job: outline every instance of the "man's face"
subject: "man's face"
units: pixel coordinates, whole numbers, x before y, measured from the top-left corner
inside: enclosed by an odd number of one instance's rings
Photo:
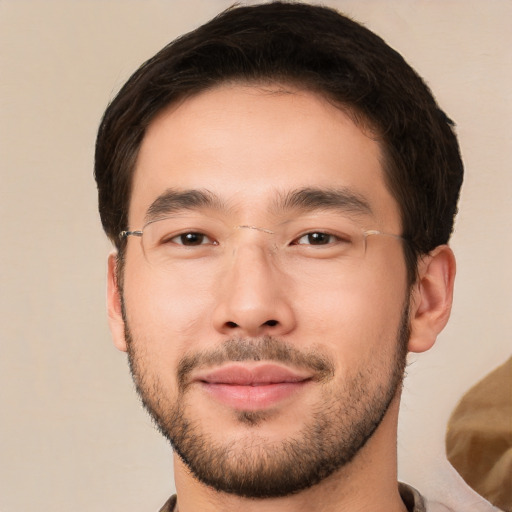
[[[123,297],[127,347],[136,384],[145,404],[196,478],[220,490],[253,497],[286,495],[311,485],[350,462],[376,430],[399,389],[403,371],[408,322],[406,272],[400,239],[386,236],[368,236],[365,251],[346,249],[345,230],[378,230],[385,233],[400,234],[399,209],[384,184],[379,144],[338,109],[315,94],[288,88],[225,85],[192,97],[162,112],[149,127],[137,161],[129,214],[129,229],[140,229],[151,220],[141,239],[129,237],[124,270]],[[161,225],[167,238],[155,238]]]

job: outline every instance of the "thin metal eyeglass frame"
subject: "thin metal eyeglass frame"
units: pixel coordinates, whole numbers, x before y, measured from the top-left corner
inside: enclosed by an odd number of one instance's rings
[[[377,230],[361,230],[365,240],[365,252],[366,250],[366,240],[368,236],[377,235],[388,236],[400,240],[407,242],[407,238],[403,237],[404,236],[384,232]],[[119,233],[119,238],[124,239],[130,236],[136,236],[142,238],[143,234],[143,230],[134,230],[132,231],[128,230],[124,230]],[[252,226],[244,225],[242,226],[235,226],[235,228],[244,228],[255,229],[271,234],[275,233],[267,229]]]

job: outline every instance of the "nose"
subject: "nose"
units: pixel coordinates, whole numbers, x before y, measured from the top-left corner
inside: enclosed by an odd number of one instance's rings
[[[260,245],[247,244],[234,250],[228,266],[220,277],[219,287],[216,291],[217,301],[213,316],[214,327],[218,332],[232,336],[255,337],[266,335],[282,336],[293,330],[296,324],[294,312],[290,300],[291,294],[286,285],[285,279],[275,264],[274,255],[266,248]]]

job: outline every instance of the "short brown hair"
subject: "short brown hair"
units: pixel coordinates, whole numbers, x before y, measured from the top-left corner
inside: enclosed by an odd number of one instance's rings
[[[96,146],[95,174],[99,195],[99,210],[104,229],[122,255],[124,245],[117,235],[126,228],[132,179],[137,156],[146,129],[157,114],[171,103],[227,81],[291,83],[321,94],[350,113],[355,120],[369,126],[381,142],[386,183],[400,208],[406,260],[410,284],[415,280],[417,257],[448,241],[452,232],[463,175],[463,166],[452,122],[438,106],[427,85],[400,55],[370,30],[330,8],[299,3],[274,2],[265,4],[231,8],[197,29],[173,41],[145,63],[134,73],[107,108],[99,129]]]

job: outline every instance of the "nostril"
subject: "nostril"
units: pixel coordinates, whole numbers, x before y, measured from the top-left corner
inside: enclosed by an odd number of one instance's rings
[[[235,322],[231,321],[227,321],[224,325],[226,329],[230,329],[244,328],[244,324],[239,324]],[[267,321],[260,325],[260,327],[275,327],[280,325],[280,321],[272,319]],[[250,326],[246,326],[247,328]]]

